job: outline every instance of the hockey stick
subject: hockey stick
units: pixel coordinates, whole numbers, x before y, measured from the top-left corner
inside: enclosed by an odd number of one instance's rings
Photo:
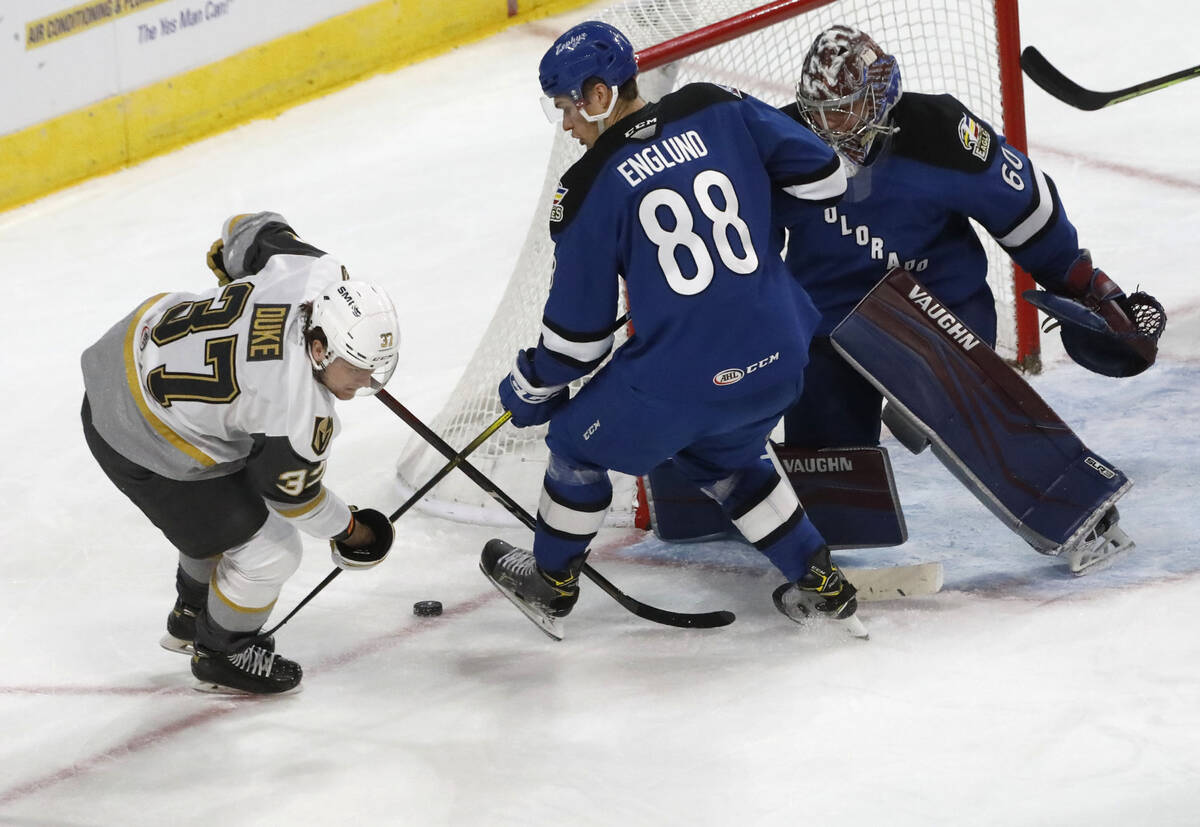
[[[411,495],[404,503],[389,516],[389,521],[393,523],[426,495],[431,489],[463,461],[468,456],[511,418],[511,412],[505,411],[502,415],[477,436],[470,444],[457,454],[418,490]],[[267,632],[260,634],[261,638],[269,637],[285,624],[344,570],[337,566],[277,624]]]
[[[1200,77],[1200,66],[1196,66],[1119,90],[1108,92],[1102,92],[1085,89],[1065,76],[1056,68],[1034,47],[1028,46],[1021,52],[1020,63],[1026,75],[1049,94],[1074,107],[1088,111],[1094,111],[1196,77]]]
[[[581,571],[624,608],[635,615],[660,624],[683,628],[714,628],[729,625],[736,618],[732,612],[722,610],[702,613],[680,613],[651,606],[628,596],[589,565],[585,563]],[[460,460],[457,467],[489,495],[531,530],[535,530],[536,524],[532,516],[485,475],[468,462]],[[385,390],[381,390],[375,395],[438,452],[450,459],[455,458],[454,449]]]

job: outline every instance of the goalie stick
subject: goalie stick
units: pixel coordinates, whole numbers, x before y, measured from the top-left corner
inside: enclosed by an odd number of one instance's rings
[[[511,418],[511,413],[506,411],[502,415],[477,436],[470,444],[457,454],[419,489],[412,494],[405,502],[387,518],[393,523],[419,501],[439,482]],[[336,567],[277,624],[268,631],[259,635],[260,638],[267,638],[274,634],[343,571],[342,567]]]
[[[1074,107],[1087,111],[1093,111],[1200,76],[1200,66],[1196,66],[1119,90],[1108,92],[1102,92],[1085,89],[1064,75],[1047,60],[1035,47],[1028,46],[1021,52],[1020,63],[1026,75],[1045,91],[1060,100]]]
[[[700,613],[684,613],[661,609],[641,602],[623,592],[585,562],[582,572],[625,609],[641,618],[665,625],[683,628],[715,628],[728,625],[736,619],[734,613],[724,610]],[[460,459],[457,467],[496,501],[531,530],[535,530],[535,520],[528,512],[469,462]],[[453,448],[385,390],[380,390],[376,395],[379,399],[437,451],[450,460],[456,457]]]

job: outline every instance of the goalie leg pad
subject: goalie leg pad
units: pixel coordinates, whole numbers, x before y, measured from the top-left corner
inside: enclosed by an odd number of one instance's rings
[[[1124,474],[1090,450],[1018,374],[1008,367],[987,343],[954,316],[908,272],[898,268],[891,271],[831,334],[837,350],[879,389],[893,406],[926,435],[939,459],[990,511],[1039,551],[1053,555],[1075,548],[1131,484]]]
[[[879,446],[817,449],[771,445],[779,473],[789,481],[811,521],[832,549],[890,547],[907,541],[907,531],[886,448]],[[653,469],[646,478],[653,528],[659,538],[669,542],[694,542],[738,536],[724,511],[681,471],[676,461],[670,461]]]

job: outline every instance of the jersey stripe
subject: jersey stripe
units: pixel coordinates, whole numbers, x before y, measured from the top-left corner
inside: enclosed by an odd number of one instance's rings
[[[168,426],[149,408],[141,391],[137,364],[133,354],[134,341],[137,331],[150,307],[168,294],[164,293],[148,299],[135,313],[126,334],[124,350],[127,383],[135,404],[145,419],[163,439],[177,449],[203,466],[208,467],[216,464],[216,460],[187,441]]]
[[[1031,175],[1037,188],[1036,201],[1031,212],[1008,233],[996,240],[1003,246],[1007,248],[1020,247],[1047,225],[1054,213],[1054,199],[1043,173],[1030,162]]]
[[[548,351],[582,365],[589,365],[601,361],[612,348],[614,341],[614,334],[606,334],[602,339],[570,339],[550,327],[543,321],[541,329],[542,342]]]

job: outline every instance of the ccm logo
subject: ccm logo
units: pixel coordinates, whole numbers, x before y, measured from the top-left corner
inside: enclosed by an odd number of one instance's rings
[[[720,372],[713,377],[713,383],[718,386],[724,386],[733,384],[741,380],[747,375],[771,364],[779,359],[779,353],[777,352],[745,367],[745,369],[737,368],[727,369]]]
[[[1107,479],[1113,479],[1116,475],[1116,473],[1095,459],[1094,457],[1089,456],[1084,459],[1085,464],[1092,468]]]

